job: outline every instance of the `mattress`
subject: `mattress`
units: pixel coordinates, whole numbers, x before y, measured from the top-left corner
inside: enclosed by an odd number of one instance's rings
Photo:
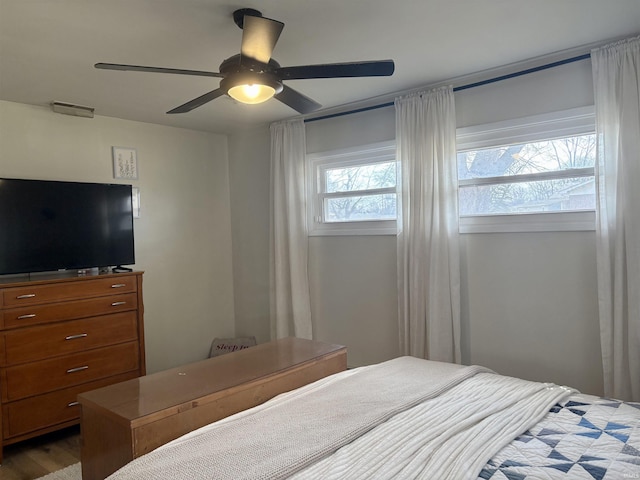
[[[481,367],[468,367],[404,357],[380,364],[342,372],[275,398],[264,404],[194,431],[130,463],[111,476],[110,480],[149,480],[157,478],[188,479],[343,479],[471,479],[586,479],[609,480],[640,477],[640,405],[584,395],[566,387],[502,376]]]

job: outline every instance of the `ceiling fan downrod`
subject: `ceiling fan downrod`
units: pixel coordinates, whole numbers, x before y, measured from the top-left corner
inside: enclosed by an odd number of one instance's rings
[[[261,12],[257,10],[249,8],[242,8],[244,9],[239,9],[233,12],[233,17],[234,21],[239,28],[243,30],[244,22],[244,16],[262,17],[263,16]]]

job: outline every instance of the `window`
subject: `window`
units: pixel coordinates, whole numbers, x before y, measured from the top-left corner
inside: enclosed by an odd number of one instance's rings
[[[594,230],[595,226],[595,183],[594,172],[596,141],[592,108],[574,110],[467,129],[460,129],[458,133],[458,168],[460,233],[512,231]]]
[[[309,155],[308,186],[310,194],[308,207],[309,231],[311,235],[396,234],[396,174],[395,145],[392,141],[355,148]]]

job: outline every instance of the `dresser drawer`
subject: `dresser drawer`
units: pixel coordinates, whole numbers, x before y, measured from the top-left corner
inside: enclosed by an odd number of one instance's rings
[[[116,376],[29,398],[3,405],[3,437],[8,438],[26,434],[36,430],[79,419],[80,413],[80,407],[76,400],[78,394],[137,377],[137,372],[130,372]]]
[[[46,305],[37,305],[8,309],[3,312],[3,327],[7,329],[52,322],[75,319],[132,310],[137,309],[137,293],[127,294],[93,298],[89,300],[83,300],[71,301]]]
[[[53,283],[49,284],[20,286],[6,288],[2,290],[3,299],[5,308],[54,302],[97,296],[111,295],[121,293],[137,292],[137,281],[135,275],[106,278],[102,278]]]
[[[95,349],[88,351],[16,366],[5,368],[5,382],[2,393],[3,401],[11,401],[60,389],[139,369],[139,347],[137,341],[113,346]]]
[[[120,313],[64,322],[25,329],[16,329],[4,333],[4,365],[14,365],[83,351],[94,348],[136,340],[138,335],[137,326],[137,311]]]

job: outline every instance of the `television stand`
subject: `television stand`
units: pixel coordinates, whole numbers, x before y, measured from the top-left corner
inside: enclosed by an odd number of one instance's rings
[[[117,266],[112,268],[112,272],[115,273],[131,272],[134,270],[131,268],[119,266]]]
[[[145,375],[145,357],[143,313],[142,272],[101,275],[95,273],[79,276],[70,271],[33,276],[30,280],[0,277],[0,464],[2,460],[2,447],[80,423],[80,408],[77,402],[77,394]]]

